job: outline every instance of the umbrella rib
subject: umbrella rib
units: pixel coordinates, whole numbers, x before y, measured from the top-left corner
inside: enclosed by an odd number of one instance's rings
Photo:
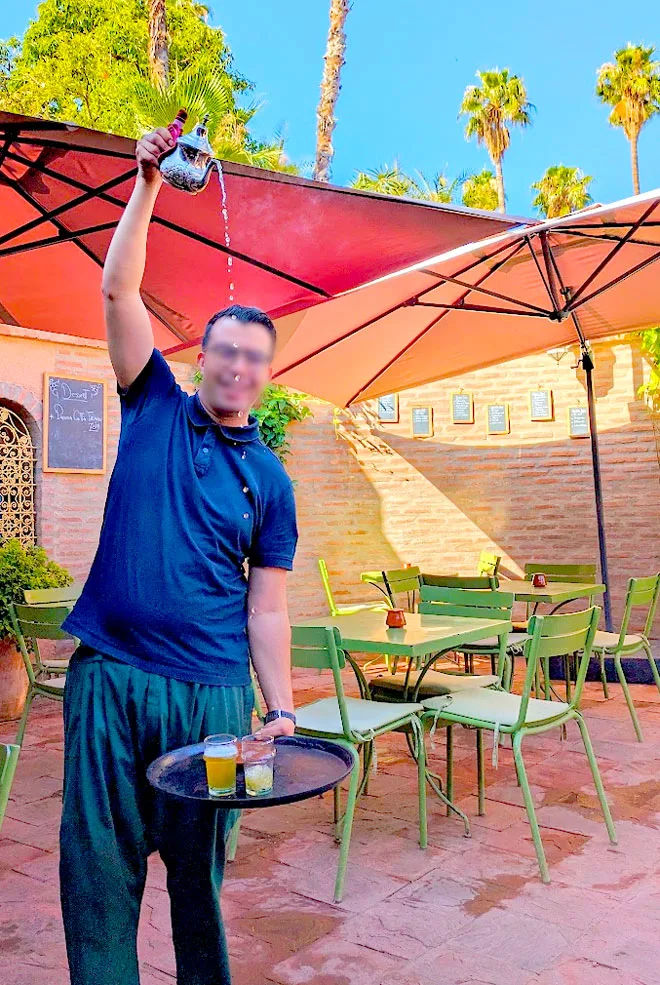
[[[216,241],[187,229],[156,215],[151,219],[154,223],[177,232],[181,235],[240,260],[314,293],[326,300],[332,296],[324,289],[295,277],[254,258],[231,249]],[[27,164],[44,174],[82,191],[93,192],[88,186],[70,177],[62,174],[36,162],[32,162],[13,153],[9,156],[21,163]],[[94,197],[118,206],[123,210],[127,203],[113,196],[103,193],[94,193]]]
[[[532,318],[549,318],[552,313],[542,311],[525,311],[487,306],[466,304],[458,300],[452,304],[435,302],[416,302],[414,306],[437,308],[452,311],[468,311],[475,312],[518,316]]]
[[[0,258],[11,256],[49,246],[72,241],[79,237],[85,236],[115,228],[120,220],[117,220],[93,226],[65,232],[62,226],[62,232],[58,235],[3,249],[0,249]]]
[[[4,164],[5,159],[10,149],[13,142],[13,138],[7,137],[4,142],[2,149],[0,149],[0,172]]]
[[[646,267],[660,260],[660,250],[652,256],[647,258],[635,266],[624,272],[608,283],[603,285],[593,292],[580,300],[577,304],[573,304],[573,297],[571,299],[567,310],[572,314],[574,310],[591,301],[606,291],[616,286]]]
[[[31,138],[21,135],[17,135],[14,139],[15,143],[33,146],[61,150],[63,149],[69,152],[78,152],[132,161],[135,159],[133,154],[82,144],[71,143],[64,140],[60,141],[48,138]]]
[[[554,279],[555,273],[559,278],[559,282],[561,285],[561,278],[558,274],[554,257],[549,247],[546,230],[540,233],[541,246],[548,278],[548,287],[554,310],[555,315],[559,317],[561,310],[561,305],[558,298]]]
[[[531,239],[528,235],[524,237],[540,278],[547,293],[550,301],[554,309],[555,302],[548,282],[542,268],[537,255],[532,245]]]
[[[659,202],[655,201],[646,209],[617,244],[612,249],[606,257],[599,263],[595,269],[578,289],[572,293],[570,301],[572,306],[575,307],[575,301],[584,293],[586,289],[597,277],[602,271],[613,259],[644,222],[652,213],[656,208]]]
[[[613,235],[600,234],[596,233],[592,234],[572,229],[571,230],[555,229],[552,234],[569,232],[570,235],[580,238],[596,241],[600,240],[617,243],[621,242],[621,238]],[[628,244],[645,246],[655,248],[659,247],[660,243],[656,240],[655,242],[630,238]]]
[[[181,341],[187,341],[186,336],[179,330],[172,325],[165,319],[148,303],[143,298],[143,302],[147,308],[159,322],[165,326],[173,335]],[[77,238],[71,240],[81,251],[99,267],[103,268],[103,262],[93,251]],[[17,183],[14,187],[17,192],[22,198],[39,211],[43,213],[45,211],[42,205],[34,199]],[[69,232],[56,218],[53,223],[57,228],[62,230],[65,234]]]
[[[423,268],[420,272],[427,274],[434,277],[443,282],[450,283],[460,287],[471,289],[481,294],[506,302],[513,304],[517,304],[548,317],[551,314],[546,309],[520,299],[515,299],[497,292],[480,287],[476,287],[455,277],[443,275],[428,268]]]
[[[450,313],[446,309],[436,317],[399,351],[363,386],[347,401],[346,406],[352,404],[360,394],[372,386],[374,382],[386,372],[391,366],[396,361],[410,349],[426,334],[445,317]],[[475,286],[479,286],[511,259],[519,253],[524,244],[515,244],[513,249],[507,257],[497,263],[483,274]],[[492,258],[511,246],[507,244],[489,256]],[[463,297],[467,297],[471,293],[472,287],[464,293]]]

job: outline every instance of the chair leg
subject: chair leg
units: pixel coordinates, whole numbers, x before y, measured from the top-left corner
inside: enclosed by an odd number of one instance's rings
[[[31,705],[36,693],[31,688],[27,694],[24,708],[19,725],[15,741],[17,745],[22,746],[27,723],[28,716]]]
[[[235,858],[239,839],[242,812],[239,811],[235,822],[228,836],[226,847],[226,858],[228,862],[233,862]]]
[[[544,700],[551,700],[550,673],[549,658],[543,658],[544,691]]]
[[[563,658],[565,679],[566,697],[566,702],[570,704],[572,692],[571,669],[570,654],[565,654]]]
[[[579,727],[585,750],[588,759],[597,793],[607,829],[609,838],[612,844],[617,844],[617,836],[606,795],[603,785],[597,761],[595,756],[586,723],[580,714],[578,714],[576,720]]]
[[[453,802],[454,785],[453,782],[453,750],[454,738],[452,725],[448,725],[446,729],[446,796],[449,801]],[[447,806],[447,816],[451,816],[451,809]]]
[[[483,729],[477,729],[476,734],[477,764],[478,794],[478,815],[482,817],[485,813],[485,774],[484,751]]]
[[[522,732],[515,732],[513,739],[513,754],[527,812],[542,880],[546,884],[550,882],[550,877],[537,819],[531,791],[527,777],[522,754],[521,746],[523,736]]]
[[[338,844],[341,840],[341,828],[340,824],[341,818],[341,785],[339,784],[333,788],[333,815],[335,840]]]
[[[360,778],[360,759],[357,750],[347,745],[352,751],[354,763],[350,776],[347,803],[342,825],[342,832],[340,852],[334,892],[334,900],[337,904],[342,901],[345,875],[349,852],[355,806]]]
[[[654,679],[654,680],[659,691],[660,689],[660,673],[658,669],[649,645],[645,641],[643,644],[643,648],[647,655]]]
[[[416,747],[418,771],[418,795],[419,829],[420,834],[419,843],[421,848],[425,849],[428,843],[427,834],[427,815],[426,792],[426,757],[423,725],[420,722],[420,727],[414,727],[414,734],[416,741]]]
[[[603,650],[598,653],[599,661],[600,676],[603,688],[603,692],[605,699],[609,699],[609,693],[605,665],[605,654]]]
[[[618,678],[622,688],[635,731],[638,742],[643,742],[643,735],[642,731],[625,676],[621,662],[620,654],[614,653],[614,662]]]

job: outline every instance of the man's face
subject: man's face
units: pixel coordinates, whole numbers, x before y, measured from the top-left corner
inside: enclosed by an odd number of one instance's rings
[[[205,403],[212,409],[218,411],[244,413],[247,419],[247,412],[258,400],[271,375],[270,366],[273,355],[273,337],[263,325],[253,322],[241,322],[228,315],[214,322],[206,348],[198,355],[198,364],[203,376],[200,392]]]

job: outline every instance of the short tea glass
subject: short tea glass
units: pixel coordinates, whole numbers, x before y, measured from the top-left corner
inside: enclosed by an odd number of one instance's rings
[[[204,751],[203,756],[205,761],[209,794],[214,797],[225,796],[235,793],[236,785],[236,768],[238,749],[238,741],[236,736],[228,734],[214,734],[206,737],[204,741]]]
[[[273,737],[256,734],[242,738],[241,744],[242,758],[244,770],[246,792],[248,796],[257,796],[270,793],[273,787],[273,775],[275,748]]]

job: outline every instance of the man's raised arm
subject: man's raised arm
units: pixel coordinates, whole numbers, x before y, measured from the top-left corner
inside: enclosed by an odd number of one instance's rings
[[[135,187],[112,239],[104,266],[102,283],[109,354],[119,385],[126,388],[135,380],[150,358],[154,345],[153,333],[148,313],[139,293],[145,266],[148,228],[162,180],[158,167],[158,158],[175,143],[166,128],[160,128],[141,139],[135,148],[139,169]]]

